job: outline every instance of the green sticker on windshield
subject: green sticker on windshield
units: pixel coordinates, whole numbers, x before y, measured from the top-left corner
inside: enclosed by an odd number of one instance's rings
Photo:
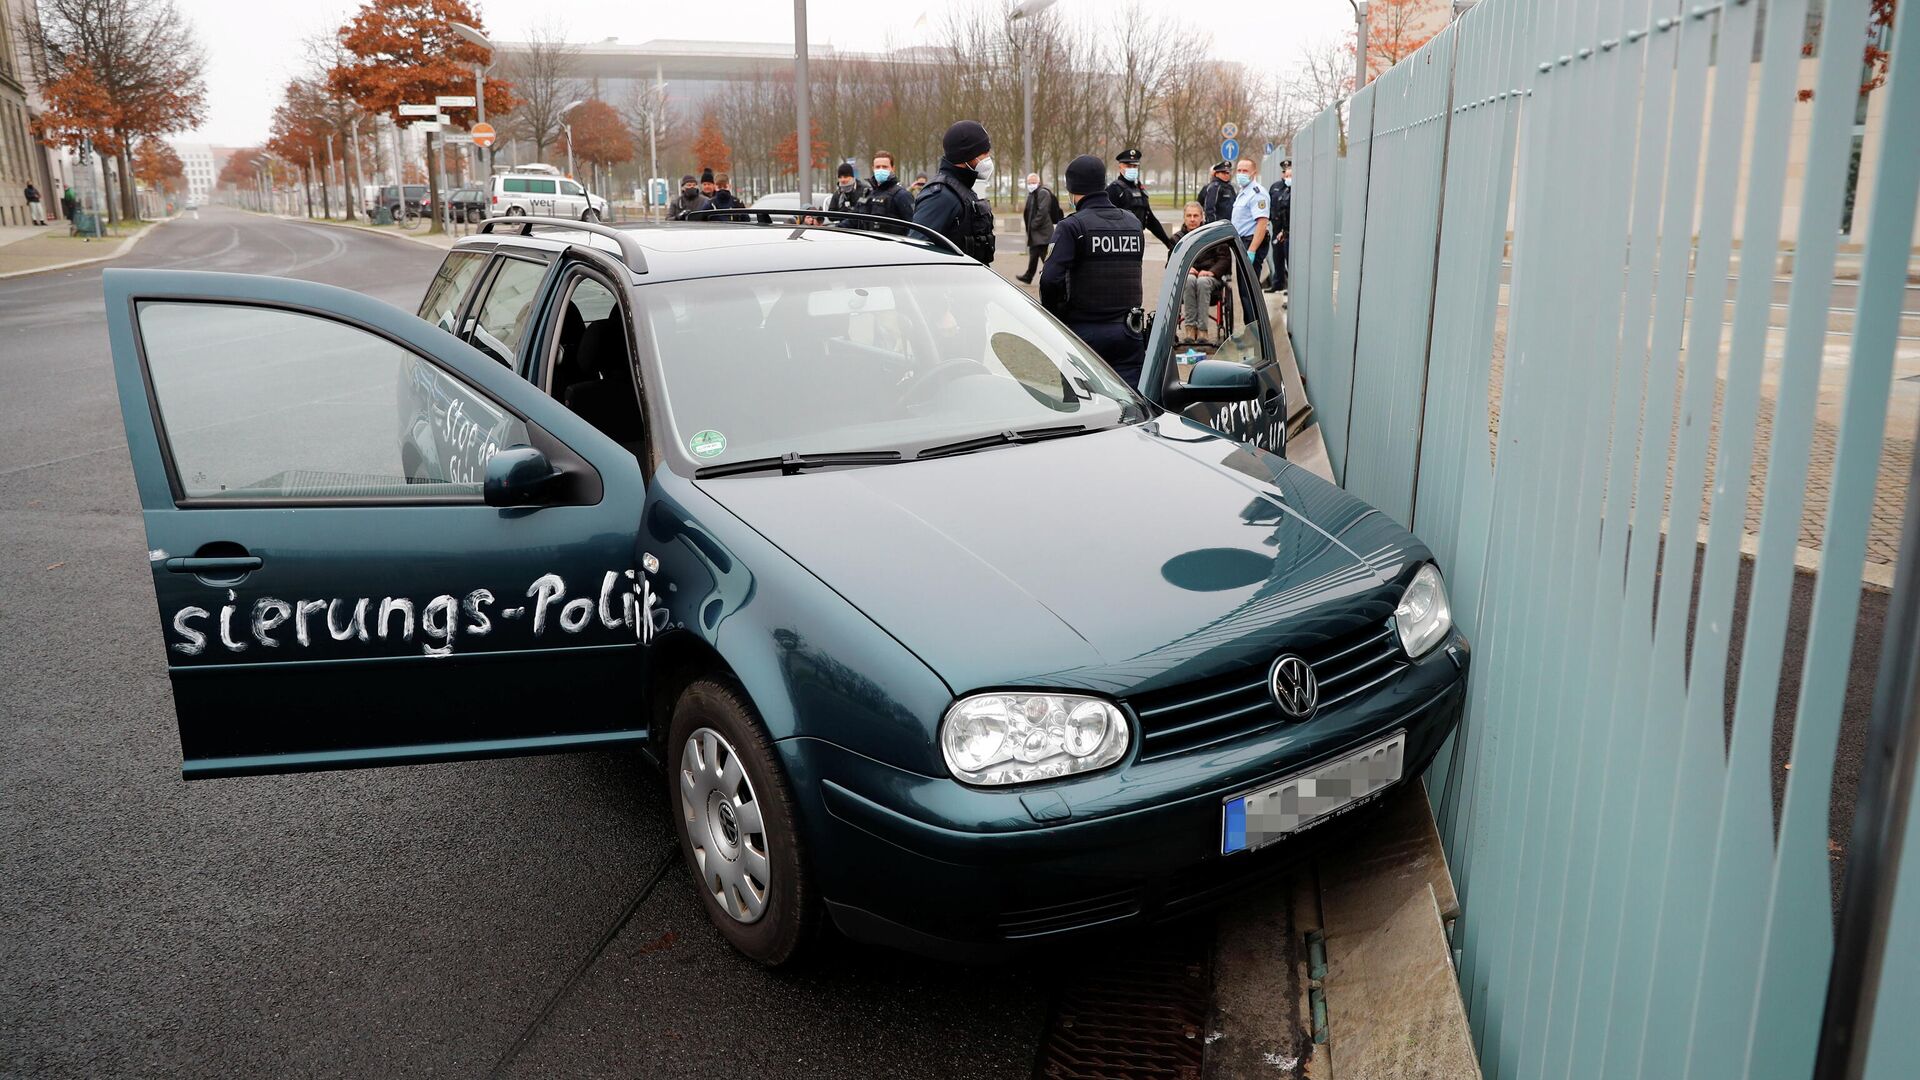
[[[724,453],[726,446],[725,435],[709,428],[695,433],[690,439],[689,446],[692,453],[700,458],[711,458]]]

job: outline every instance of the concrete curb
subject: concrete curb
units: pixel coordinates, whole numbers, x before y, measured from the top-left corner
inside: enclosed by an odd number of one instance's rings
[[[33,269],[0,272],[0,280],[8,279],[77,268],[118,259],[130,253],[138,243],[157,228],[175,219],[161,218],[150,222],[138,232],[126,238],[120,247],[111,254],[84,258]]]

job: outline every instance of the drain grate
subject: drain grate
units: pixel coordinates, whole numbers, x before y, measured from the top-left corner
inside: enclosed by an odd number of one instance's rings
[[[1150,931],[1129,948],[1129,956],[1095,960],[1059,993],[1041,1047],[1034,1075],[1041,1080],[1199,1080],[1212,983],[1212,924],[1192,921]]]

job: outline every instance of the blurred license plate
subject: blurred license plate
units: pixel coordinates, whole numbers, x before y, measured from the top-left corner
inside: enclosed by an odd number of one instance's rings
[[[1406,733],[1401,732],[1357,752],[1256,791],[1229,798],[1223,806],[1222,854],[1252,850],[1362,804],[1402,778]]]

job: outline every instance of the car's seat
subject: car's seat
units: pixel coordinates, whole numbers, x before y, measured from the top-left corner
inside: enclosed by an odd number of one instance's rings
[[[578,359],[578,377],[566,384],[558,396],[561,403],[638,457],[644,445],[644,425],[634,384],[624,330],[618,318],[608,317],[586,325],[573,352]]]

